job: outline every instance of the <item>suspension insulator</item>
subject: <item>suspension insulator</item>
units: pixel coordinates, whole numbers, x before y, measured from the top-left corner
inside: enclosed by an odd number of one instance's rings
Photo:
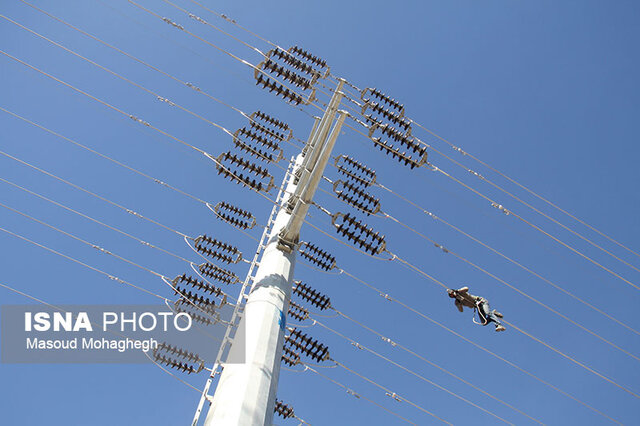
[[[395,142],[399,143],[410,150],[411,152],[419,157],[423,156],[426,151],[426,146],[418,141],[412,136],[402,132],[387,123],[382,125],[374,125],[370,127],[368,136],[371,138],[378,136],[379,137],[384,137]]]
[[[329,297],[324,295],[307,285],[301,281],[295,281],[292,290],[293,293],[321,310],[325,310],[332,307]]]
[[[225,243],[213,238],[212,238],[205,234],[196,238],[194,242],[194,247],[197,251],[214,259],[216,259],[228,264],[236,264],[242,260],[242,252],[236,247],[230,244]]]
[[[427,152],[426,147],[416,142],[412,136],[408,136],[398,132],[389,125],[379,125],[375,124],[369,128],[369,137],[379,149],[389,155],[408,166],[412,169],[420,166],[427,161]],[[391,140],[396,142],[409,148],[413,152],[400,151]],[[376,132],[381,132],[385,139],[380,136],[377,137],[373,136]]]
[[[372,122],[383,125],[386,120],[394,124],[403,130],[407,134],[411,134],[411,122],[406,118],[383,107],[376,102],[368,101],[363,105],[361,112],[364,115]],[[373,114],[365,115],[367,110],[371,110]]]
[[[261,69],[282,78],[303,90],[307,90],[312,88],[315,82],[316,77],[309,79],[291,70],[287,69],[283,66],[279,65],[273,60],[271,58],[267,58],[257,66],[258,70]]]
[[[268,148],[272,151],[275,152],[280,149],[279,140],[273,140],[273,137],[265,132],[257,131],[253,131],[244,127],[236,131],[237,137],[240,137],[245,140],[249,140],[256,143]]]
[[[372,255],[378,254],[384,251],[386,246],[385,237],[374,231],[369,227],[358,220],[350,214],[335,213],[332,217],[332,224],[336,229],[337,233],[345,237],[354,244]]]
[[[215,286],[194,278],[185,274],[183,274],[173,279],[172,283],[174,288],[178,289],[180,285],[188,285],[195,289],[199,290],[206,294],[207,293],[220,298],[223,294],[221,289]],[[178,295],[178,290],[174,292]]]
[[[366,187],[370,186],[376,182],[376,175],[375,171],[346,155],[341,155],[335,159],[334,163],[339,173],[344,175],[354,183]]]
[[[304,50],[297,46],[294,46],[288,49],[289,53],[309,62],[320,68],[318,71],[325,77],[329,75],[330,69],[327,65],[326,61],[316,56],[305,50]]]
[[[278,141],[282,141],[290,139],[290,135],[281,133],[271,129],[256,121],[250,121],[249,126],[257,132],[266,136],[267,137],[274,139]]]
[[[210,263],[204,263],[199,265],[198,264],[198,269],[201,274],[209,278],[220,282],[228,285],[238,283],[242,280],[233,272]]]
[[[195,306],[190,303],[184,299],[180,298],[174,302],[174,308],[176,312],[181,313],[185,313],[189,315],[192,320],[207,326],[216,323],[217,314],[213,308],[208,306],[205,310],[205,306]]]
[[[400,117],[404,117],[404,106],[395,100],[387,96],[377,89],[375,88],[364,88],[361,93],[361,99],[368,102],[375,98],[386,104],[397,111]]]
[[[302,104],[307,105],[315,99],[315,90],[314,88],[306,99],[300,95],[287,89],[284,85],[276,82],[265,76],[258,70],[254,74],[256,81],[256,85],[260,85],[271,92],[275,91],[276,95],[282,96],[284,100],[296,106]]]
[[[214,208],[215,214],[222,220],[239,229],[252,229],[257,223],[254,215],[247,211],[223,201],[218,203]]]
[[[334,256],[312,244],[305,242],[300,244],[299,251],[301,256],[318,267],[326,271],[331,270],[336,267],[336,260]]]
[[[263,124],[261,125],[271,126],[279,129],[286,132],[289,132],[290,134],[287,138],[287,140],[291,138],[292,129],[286,123],[271,116],[259,110],[250,115],[250,118],[256,122]]]
[[[189,374],[194,373],[198,373],[204,369],[204,362],[198,355],[181,348],[162,342],[153,351],[153,357],[156,362]]]
[[[222,299],[218,305],[216,305],[216,301],[204,296],[200,294],[195,293],[180,286],[174,285],[174,293],[180,295],[181,299],[195,307],[202,310],[206,312],[212,312],[215,310],[216,306],[220,307],[226,304],[227,299],[226,295],[222,295]]]
[[[244,186],[247,186],[259,192],[261,191],[268,192],[274,187],[274,178],[268,172],[268,170],[250,161],[244,159],[229,151],[221,154],[216,160],[216,166],[218,173],[230,178],[231,180]],[[249,171],[252,174],[257,178],[253,178],[241,172],[232,170],[238,168]]]
[[[283,349],[283,353],[281,359],[285,364],[290,366],[292,367],[299,364],[300,362],[300,354],[292,349],[284,345]]]
[[[333,183],[333,190],[337,197],[355,208],[367,214],[368,215],[375,214],[380,211],[380,200],[350,182],[345,182],[340,180]]]
[[[267,139],[253,132],[249,131],[245,128],[240,128],[233,135],[233,143],[237,148],[262,161],[269,163],[276,163],[283,159],[284,155],[282,149],[278,147],[277,143]]]
[[[295,417],[295,413],[293,408],[290,406],[276,399],[274,410],[275,413],[281,417],[285,419],[291,418]]]
[[[315,76],[320,76],[320,71],[316,70],[313,66],[295,57],[292,53],[282,50],[278,47],[267,52],[266,56],[270,58],[275,58],[283,62],[296,69],[309,75],[313,78]]]
[[[309,318],[309,311],[302,306],[292,301],[289,301],[288,315],[297,320],[302,322]]]
[[[307,356],[318,362],[324,361],[329,358],[328,346],[322,344],[317,340],[313,339],[295,328],[289,328],[290,334],[285,337],[285,345],[289,347],[294,348]]]

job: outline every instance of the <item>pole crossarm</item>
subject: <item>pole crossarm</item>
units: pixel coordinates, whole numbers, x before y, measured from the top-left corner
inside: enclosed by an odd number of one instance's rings
[[[330,157],[343,124],[348,112],[338,109],[343,96],[342,89],[345,80],[340,80],[328,106],[320,122],[315,128],[315,132],[312,132],[305,148],[307,151],[302,166],[296,171],[297,185],[296,190],[290,198],[287,208],[292,216],[280,234],[280,245],[283,250],[292,251],[298,242],[301,227]],[[333,128],[329,134],[330,129],[337,113],[338,117]]]

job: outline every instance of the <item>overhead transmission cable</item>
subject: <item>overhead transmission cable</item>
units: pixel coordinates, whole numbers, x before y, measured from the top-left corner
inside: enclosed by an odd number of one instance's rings
[[[307,364],[303,364],[304,371],[310,371],[344,389],[345,389],[346,393],[353,396],[358,399],[363,399],[368,402],[387,412],[400,419],[411,424],[416,425],[418,424],[408,419],[380,404],[365,396],[360,393],[357,393],[350,388],[343,384],[328,376],[321,373]]]
[[[514,406],[488,392],[484,389],[468,381],[436,363],[429,360],[425,357],[392,339],[373,329],[359,321],[352,318],[338,309],[332,308],[338,316],[352,322],[362,328],[379,337],[385,342],[389,343],[394,348],[398,348],[406,352],[443,372],[479,392],[487,396],[520,414],[521,414],[538,423],[543,424],[542,422]],[[325,325],[320,322],[316,317],[320,315],[314,313],[309,315],[313,323],[317,323],[324,327]],[[351,338],[338,334],[340,336],[350,342],[357,348],[359,348],[359,343]]]
[[[381,211],[380,214],[417,234],[420,237],[430,242],[443,251],[452,255],[515,291],[537,304],[555,314],[612,347],[635,359],[635,360],[640,361],[638,357],[586,327],[539,300],[516,287],[455,252],[445,247],[422,233],[407,225],[385,212]],[[448,289],[446,285],[403,259],[395,253],[390,252],[385,247],[384,251],[386,251],[392,256],[390,260],[397,260],[406,266],[445,288]],[[349,247],[359,252],[366,254],[371,257],[378,258],[377,256],[373,256],[368,253],[365,253],[361,250],[345,243]],[[327,209],[322,209],[329,217],[335,217]]]
[[[567,295],[608,318],[638,335],[640,335],[640,331],[617,319],[605,311],[597,307],[560,286],[519,262],[513,259],[496,249],[492,247],[470,234],[466,232],[437,215],[427,210],[391,189],[377,182],[373,185],[375,185],[391,193],[402,200],[416,208],[431,218],[446,225],[452,229],[493,252],[506,260],[547,283]]]
[[[491,202],[495,207],[500,207],[503,212],[508,212],[528,225],[554,240],[592,263],[634,287],[640,290],[640,288],[627,279],[623,277],[564,242],[557,238],[520,216],[512,212],[505,209],[499,204],[480,193],[437,167],[431,165],[435,170],[441,173],[467,188]],[[206,43],[227,54],[239,61],[261,72],[264,72],[253,65],[231,53],[197,36],[183,28],[178,28],[202,40]],[[460,167],[489,182],[489,180],[485,178],[441,152],[434,148],[429,144],[417,138],[419,142],[450,160]],[[159,17],[160,16],[138,5],[131,0],[127,0],[131,3]],[[346,126],[368,138],[365,134],[349,125],[345,124]],[[635,269],[633,266],[623,261],[627,265]],[[505,192],[506,191],[494,184],[498,188]],[[311,105],[321,108],[311,102]],[[605,250],[609,255],[611,253]],[[596,245],[597,248],[602,248]],[[622,261],[622,259],[616,258]]]
[[[435,387],[486,413],[487,414],[494,417],[503,422],[509,424],[513,424],[505,419],[465,398],[454,392],[438,384],[403,365],[363,345],[335,330],[318,320],[312,318],[312,322],[319,325],[327,330],[349,342],[357,348],[362,349],[387,362],[401,369],[423,381],[430,384]]]
[[[514,363],[479,344],[469,339],[450,328],[439,322],[422,312],[393,297],[389,294],[361,279],[342,268],[338,268],[341,272],[357,282],[374,291],[386,300],[392,302],[449,332],[486,353],[500,360],[519,371],[580,404],[594,412],[610,420],[615,423],[622,424],[608,415],[576,397]]]

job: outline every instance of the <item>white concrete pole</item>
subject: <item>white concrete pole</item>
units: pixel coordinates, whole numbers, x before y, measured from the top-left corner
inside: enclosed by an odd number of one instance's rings
[[[294,183],[295,171],[300,168],[305,158],[300,154],[296,159],[295,166],[286,183],[286,191],[267,243],[241,320],[244,324],[246,356],[243,364],[225,364],[210,408],[205,421],[205,426],[236,425],[272,425],[277,387],[279,377],[287,311],[291,293],[296,252],[281,244],[281,232],[292,224],[292,216],[286,208],[290,195],[296,192],[296,187],[301,185],[306,189],[305,198],[311,201],[318,183],[307,188],[309,180],[300,179],[297,185]],[[322,126],[317,126],[310,136],[307,155],[318,158],[312,174],[322,175],[332,148],[344,118],[342,114],[328,142],[325,130],[324,138],[317,139],[317,134]],[[325,116],[332,124],[336,111],[335,98]],[[309,146],[315,138],[316,142],[314,146]],[[306,210],[298,216],[304,218]],[[335,93],[334,98],[342,95]]]

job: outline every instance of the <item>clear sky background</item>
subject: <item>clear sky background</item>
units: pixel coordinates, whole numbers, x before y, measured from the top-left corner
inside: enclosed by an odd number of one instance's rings
[[[376,87],[406,105],[406,115],[495,167],[636,251],[640,248],[638,147],[640,6],[634,1],[480,1],[362,2],[230,1],[202,2],[283,47],[298,45],[327,60],[334,75],[344,77],[359,87]],[[483,295],[514,324],[632,392],[640,393],[640,337],[377,187],[383,210],[628,352],[623,353],[391,221],[370,217],[364,221],[385,235],[390,250],[451,287],[470,286],[473,293]],[[267,200],[218,176],[214,164],[201,155],[0,54],[0,106],[206,200],[231,202],[252,211],[263,224],[272,206]],[[638,331],[638,289],[582,258],[449,179],[425,168],[411,171],[373,148],[371,141],[345,127],[334,153],[352,155],[377,171],[379,181]],[[0,423],[16,425],[188,424],[200,395],[152,365],[4,365],[0,365]],[[346,276],[320,273],[299,261],[295,276],[330,296],[336,308],[537,419],[547,424],[607,424],[611,421],[443,329],[394,304]],[[305,140],[318,109],[308,105],[300,111],[254,85],[252,69],[124,1],[33,1],[37,6],[248,113],[261,109],[291,124],[297,137]],[[472,312],[458,313],[443,289],[396,262],[383,262],[366,257],[305,225],[302,237],[335,254],[342,268],[620,422],[637,423],[639,399],[513,329],[500,334],[472,323]],[[235,243],[249,258],[256,242],[216,219],[205,207],[0,111],[0,150],[46,170],[192,237],[204,233]],[[0,19],[0,49],[215,155],[233,147],[227,134],[41,39],[4,19]],[[55,304],[153,303],[156,299],[0,231],[0,282]],[[233,131],[248,122],[239,114],[57,22],[19,1],[1,2],[1,14]],[[305,330],[329,346],[332,357],[453,424],[497,424],[494,417],[315,326]],[[200,260],[176,234],[148,223],[1,155],[0,176],[193,261]],[[313,373],[282,371],[278,395],[311,424],[404,424],[400,420]],[[187,272],[189,265],[1,182],[0,201],[169,277]],[[169,298],[171,290],[153,276],[1,207],[0,226]],[[534,421],[341,318],[321,319],[325,324],[510,422],[523,425]],[[429,161],[635,284],[640,284],[640,274],[431,151]],[[598,235],[414,126],[414,134],[635,266],[640,267],[640,258]],[[259,53],[192,19],[163,1],[140,0],[140,4],[254,64],[260,61]],[[318,370],[420,425],[440,422],[406,403],[394,401],[377,388],[340,368]],[[180,6],[266,52],[271,47],[187,0],[174,0]],[[324,194],[317,199],[329,211],[349,212],[351,208]],[[328,217],[313,209],[310,221],[333,235]],[[0,289],[1,304],[32,303],[23,297]],[[185,378],[195,386],[203,387],[205,375]],[[282,169],[270,167],[277,183],[283,178]],[[334,168],[327,168],[328,177],[338,179]],[[285,145],[287,158],[298,152]],[[244,264],[234,270],[244,276]]]

